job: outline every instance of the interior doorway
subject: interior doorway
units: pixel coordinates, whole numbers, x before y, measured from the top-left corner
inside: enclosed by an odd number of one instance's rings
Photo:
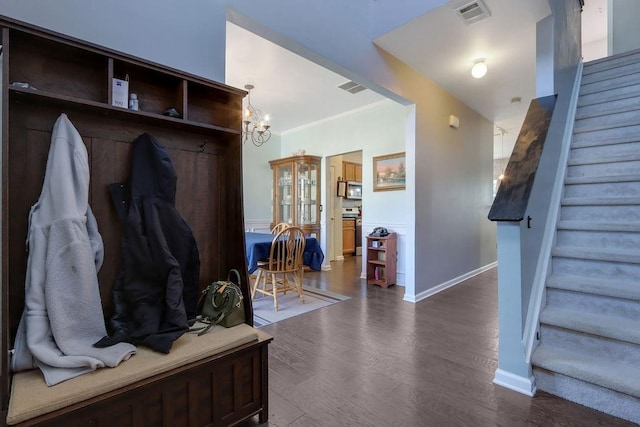
[[[347,188],[357,188],[358,184],[362,185],[362,150],[352,152],[342,153],[327,157],[327,164],[331,171],[327,188],[327,197],[330,201],[330,217],[328,234],[332,243],[329,248],[329,260],[334,261],[343,261],[345,257],[362,256],[362,208],[363,202],[361,192],[347,190]],[[339,192],[339,182],[348,184],[342,184]]]

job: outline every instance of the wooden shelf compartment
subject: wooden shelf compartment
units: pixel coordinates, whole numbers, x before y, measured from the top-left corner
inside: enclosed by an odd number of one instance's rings
[[[129,79],[129,94],[134,93],[138,96],[140,111],[150,113],[160,114],[168,108],[175,108],[183,118],[184,116],[184,87],[186,84],[185,80],[177,76],[139,65],[136,63],[122,60],[110,59],[113,63],[113,77],[124,80],[127,76]],[[111,92],[112,84],[112,80],[108,80],[109,90]]]
[[[242,109],[242,98],[238,97],[231,97],[228,92],[219,90],[213,87],[195,82],[189,81],[187,85],[187,104],[185,117],[189,120],[215,125],[227,128],[233,128],[241,133]]]
[[[27,83],[38,90],[71,97],[97,102],[108,102],[107,74],[108,66],[107,58],[97,53],[66,44],[20,32],[11,32],[10,43],[11,58],[9,64],[9,84],[16,82]]]
[[[135,117],[136,119],[151,122],[157,125],[164,124],[178,129],[183,128],[190,128],[193,130],[214,131],[219,132],[219,136],[232,136],[237,138],[242,133],[239,130],[227,128],[170,117],[144,111],[133,111],[126,109],[112,106],[108,104],[59,94],[46,91],[11,87],[9,91],[11,102],[17,102],[58,105],[67,109],[84,110],[92,110],[96,113],[107,116]]]

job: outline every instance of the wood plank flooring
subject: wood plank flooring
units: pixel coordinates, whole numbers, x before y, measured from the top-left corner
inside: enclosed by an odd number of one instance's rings
[[[359,278],[361,257],[353,257],[341,262],[332,263],[332,271],[305,273],[305,284],[351,296],[350,300],[267,326],[262,329],[274,336],[269,352],[269,426],[599,426],[628,426],[632,424],[542,392],[531,398],[495,385],[492,381],[497,365],[498,332],[497,327],[497,270],[493,269],[416,304],[402,301],[404,288],[395,286],[385,289],[367,284]],[[246,424],[257,425],[257,418]]]

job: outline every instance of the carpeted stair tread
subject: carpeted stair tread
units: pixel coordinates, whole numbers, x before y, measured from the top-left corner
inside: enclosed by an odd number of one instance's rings
[[[640,368],[594,357],[589,355],[555,347],[541,344],[532,355],[532,363],[536,366],[603,387],[640,398]]]
[[[640,197],[568,197],[562,199],[562,206],[619,206],[625,205],[628,206],[640,205]]]
[[[631,154],[616,156],[612,156],[596,158],[571,158],[568,162],[568,166],[588,165],[593,164],[616,163],[621,162],[625,162],[636,161],[640,160],[640,153],[635,154]]]
[[[610,222],[588,221],[582,221],[560,220],[557,225],[557,229],[562,230],[585,231],[598,231],[621,232],[630,232],[635,233],[640,232],[640,222]]]
[[[588,94],[579,97],[577,105],[578,108],[588,107],[608,102],[614,102],[636,97],[640,94],[640,83],[635,82],[631,84],[623,87],[611,89],[603,92],[595,92]]]
[[[557,274],[553,273],[547,280],[546,285],[549,288],[600,295],[610,297],[622,298],[636,301],[640,301],[640,287],[638,283],[618,280],[614,278],[601,279],[590,277],[576,275],[562,274]]]
[[[632,63],[640,62],[640,50],[632,50],[589,61],[584,64],[583,73],[584,76],[610,69],[626,65]]]
[[[627,263],[640,264],[640,250],[630,250],[610,249],[594,248],[578,246],[566,246],[557,246],[552,249],[552,256],[559,257],[603,261],[618,262]]]
[[[613,78],[636,75],[640,70],[640,62],[636,60],[637,61],[631,61],[607,68],[584,74],[581,80],[581,85],[585,85],[609,80]]]
[[[554,307],[546,307],[542,312],[540,316],[540,323],[564,328],[590,334],[628,342],[640,345],[640,322],[625,318],[611,316],[571,310]]]
[[[578,106],[576,113],[575,120],[582,120],[599,117],[611,114],[615,114],[629,111],[633,109],[637,109],[640,105],[640,99],[636,96],[629,96],[624,98],[618,98],[612,99],[608,98],[604,98],[597,102],[594,99],[590,104]]]
[[[573,176],[565,178],[565,184],[568,185],[582,184],[603,183],[630,182],[640,182],[640,174],[620,174],[618,175],[578,176]]]
[[[628,87],[632,87],[640,83],[640,77],[637,73],[629,76],[619,76],[609,79],[592,83],[582,84],[580,88],[580,95],[596,95],[602,94],[606,95],[608,91],[619,89],[624,89]]]
[[[628,108],[616,111],[610,110],[590,117],[582,118],[576,118],[573,130],[575,134],[583,133],[593,131],[597,131],[610,129],[623,128],[637,124],[637,119],[640,112],[640,107],[636,105],[632,108]]]
[[[612,138],[603,139],[587,140],[574,139],[571,144],[571,148],[584,148],[604,146],[623,144],[629,143],[636,142],[640,141],[640,134],[634,134],[625,135]]]

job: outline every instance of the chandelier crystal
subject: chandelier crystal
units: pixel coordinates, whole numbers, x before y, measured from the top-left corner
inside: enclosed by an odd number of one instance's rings
[[[253,107],[250,98],[250,92],[255,86],[248,84],[243,87],[248,91],[247,98],[247,103],[244,110],[243,125],[243,143],[246,143],[249,139],[255,146],[259,147],[268,141],[271,136],[269,115],[265,115],[264,119],[260,110]]]

